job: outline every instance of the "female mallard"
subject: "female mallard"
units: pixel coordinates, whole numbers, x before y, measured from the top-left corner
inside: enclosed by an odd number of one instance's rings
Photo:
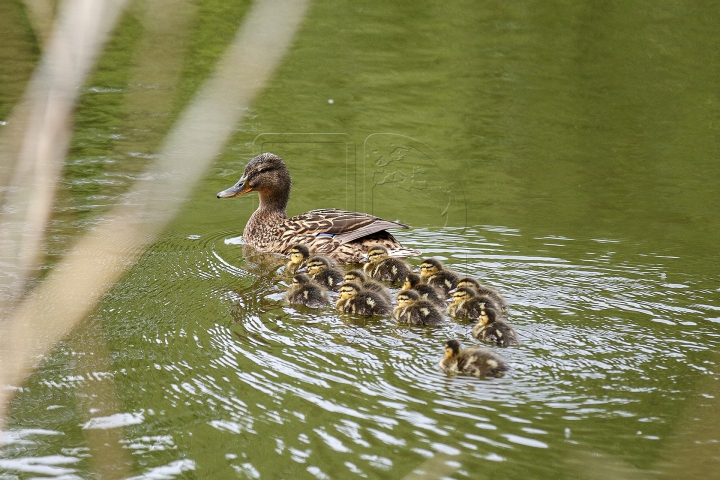
[[[403,291],[412,290],[416,291],[420,296],[421,298],[429,301],[439,307],[444,309],[446,306],[445,300],[440,295],[439,291],[433,286],[421,283],[421,277],[415,273],[409,273],[405,279],[402,289]]]
[[[290,248],[288,258],[289,256],[289,260],[285,267],[286,274],[295,274],[300,269],[304,267],[310,255],[309,250],[306,246],[302,245],[296,245]]]
[[[302,274],[298,274],[294,276],[292,284],[286,295],[286,300],[292,304],[300,304],[312,308],[321,308],[329,305],[328,292],[323,287],[311,280],[309,276]]]
[[[413,290],[403,290],[397,296],[398,305],[393,311],[393,316],[398,322],[419,325],[440,325],[446,322],[442,314],[434,304],[427,300],[421,298],[419,294]]]
[[[334,291],[338,291],[343,281],[344,273],[341,269],[337,267],[333,260],[320,256],[315,256],[308,259],[307,264],[308,273],[314,280],[327,289]]]
[[[317,209],[288,219],[286,213],[291,187],[291,179],[288,169],[281,158],[271,153],[262,153],[248,163],[240,180],[233,186],[217,194],[217,198],[229,198],[255,191],[259,193],[259,205],[248,221],[243,232],[244,242],[262,252],[287,254],[292,245],[300,243],[307,246],[311,252],[330,256],[343,263],[358,263],[365,255],[370,245],[383,245],[395,256],[401,257],[419,255],[418,251],[404,247],[386,230],[396,228],[410,228],[405,225],[376,217],[368,214],[335,209]]]
[[[336,304],[337,308],[345,312],[364,316],[387,315],[392,312],[392,306],[379,294],[370,290],[365,290],[357,283],[351,282],[342,284],[339,291],[340,297]]]
[[[388,303],[392,301],[390,290],[384,285],[367,277],[361,270],[351,270],[344,275],[343,282],[353,282],[362,286],[362,289],[374,291],[383,296]]]
[[[426,284],[439,288],[447,295],[450,290],[457,288],[457,283],[460,277],[455,272],[445,269],[443,263],[434,258],[429,258],[423,260],[420,266],[420,275],[422,279]]]
[[[496,304],[500,306],[503,311],[507,311],[508,304],[499,292],[493,288],[482,284],[472,277],[464,277],[457,281],[457,288],[466,287],[472,288],[476,293],[478,295],[485,295],[490,297],[494,300]]]
[[[493,308],[487,307],[482,310],[477,323],[473,328],[472,335],[479,340],[488,342],[492,342],[504,347],[506,346],[520,344],[516,333],[512,327],[503,321],[499,319],[499,314]]]
[[[447,373],[459,373],[482,377],[492,376],[494,377],[502,375],[508,368],[505,362],[501,357],[491,350],[478,347],[471,347],[466,349],[462,349],[460,343],[456,340],[449,340],[445,345],[445,354],[439,363],[440,368]]]
[[[475,294],[474,290],[468,287],[456,288],[452,296],[450,305],[447,308],[447,314],[452,317],[459,318],[469,318],[474,319],[480,316],[484,308],[489,307],[499,311],[500,307],[496,305],[490,297],[486,296],[479,296]]]
[[[377,245],[369,248],[367,256],[368,261],[363,268],[365,272],[373,279],[389,282],[403,282],[411,271],[410,266],[400,258],[390,257],[387,248]]]

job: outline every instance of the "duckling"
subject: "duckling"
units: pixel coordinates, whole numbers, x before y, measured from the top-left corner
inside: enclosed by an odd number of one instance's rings
[[[433,286],[442,290],[445,296],[449,291],[456,288],[460,276],[453,271],[445,269],[443,263],[434,258],[429,258],[423,260],[420,266],[420,276],[424,283]]]
[[[402,282],[411,271],[410,266],[404,261],[399,258],[390,257],[386,248],[378,245],[369,248],[367,256],[369,262],[364,267],[364,272],[374,279],[389,282]]]
[[[492,308],[486,306],[482,310],[477,323],[473,328],[472,335],[479,340],[483,341],[496,343],[500,346],[518,345],[519,341],[516,333],[512,327],[498,318],[498,313]]]
[[[315,282],[308,276],[304,274],[298,274],[293,277],[292,284],[285,297],[288,302],[292,304],[300,304],[312,308],[321,308],[329,305],[328,291]]]
[[[397,296],[398,304],[393,311],[393,317],[401,323],[421,325],[439,325],[445,323],[443,315],[433,303],[420,297],[420,296],[415,290],[403,290]]]
[[[370,290],[365,290],[357,283],[352,282],[348,283],[343,283],[340,289],[340,300],[336,303],[336,307],[348,313],[357,314],[363,316],[388,315],[392,312],[392,306],[379,294]]]
[[[406,276],[402,289],[403,291],[412,290],[417,291],[421,298],[429,301],[439,307],[444,309],[446,306],[445,300],[440,295],[438,289],[430,285],[421,283],[421,276],[415,273],[411,273]]]
[[[495,303],[501,307],[502,311],[506,311],[508,306],[507,302],[497,290],[491,287],[481,284],[475,279],[471,277],[465,277],[458,280],[457,288],[464,287],[472,288],[479,295],[486,295],[492,298],[495,302]]]
[[[494,377],[501,376],[508,368],[505,362],[501,357],[491,350],[478,347],[471,347],[466,349],[462,349],[460,343],[456,340],[449,340],[445,345],[445,354],[439,363],[440,368],[447,373],[459,373],[482,377],[492,376]]]
[[[465,287],[455,289],[451,299],[451,303],[447,308],[447,314],[452,317],[459,318],[470,318],[474,319],[480,316],[483,308],[487,307],[491,307],[498,311],[501,310],[489,296],[477,296],[471,288]]]
[[[294,275],[300,269],[305,266],[306,262],[309,257],[309,249],[304,245],[299,244],[293,246],[288,254],[289,260],[286,265],[285,273]]]
[[[328,289],[337,292],[343,282],[344,273],[341,269],[337,267],[334,261],[328,258],[320,256],[312,256],[307,262],[308,274],[318,283]]]
[[[360,284],[363,289],[374,291],[380,294],[390,303],[392,300],[391,294],[388,288],[384,285],[367,277],[361,270],[353,270],[346,273],[344,277],[344,282],[354,282]]]

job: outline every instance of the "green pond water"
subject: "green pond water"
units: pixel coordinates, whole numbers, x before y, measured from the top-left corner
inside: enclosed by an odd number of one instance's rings
[[[24,384],[16,386],[0,453],[0,478],[433,478],[711,478],[720,472],[720,357],[720,256],[720,161],[720,5],[716,2],[470,2],[319,2],[314,2],[284,61],[170,227],[106,296],[89,318],[55,349]],[[248,160],[263,150],[283,156],[294,179],[289,215],[325,206],[364,211],[413,226],[396,234],[403,243],[500,289],[510,304],[508,317],[523,344],[498,350],[512,368],[503,378],[485,380],[444,374],[436,367],[446,339],[457,338],[472,346],[471,324],[454,321],[436,328],[399,326],[390,318],[365,319],[333,311],[298,308],[283,303],[287,282],[276,269],[283,263],[253,254],[238,238],[258,198],[216,199],[214,194],[236,182]],[[239,27],[250,3],[200,0],[173,9],[163,28],[153,28],[151,9],[140,3],[130,5],[83,90],[74,117],[74,132],[48,236],[45,264],[50,267],[114,205],[131,201],[124,195],[155,157],[164,137]],[[0,120],[5,120],[22,93],[40,53],[20,1],[0,0]]]

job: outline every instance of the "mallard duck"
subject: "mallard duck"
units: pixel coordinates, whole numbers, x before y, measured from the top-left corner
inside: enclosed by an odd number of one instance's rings
[[[393,311],[393,316],[398,322],[419,325],[439,325],[446,322],[442,314],[432,302],[421,298],[419,294],[413,290],[405,290],[398,293],[397,298],[398,304]]]
[[[305,266],[306,262],[310,255],[309,250],[306,246],[302,245],[294,245],[290,250],[288,255],[289,259],[286,265],[286,273],[294,275],[297,271]]]
[[[240,180],[233,186],[218,193],[217,198],[230,198],[257,191],[259,195],[259,205],[248,221],[243,232],[244,242],[262,252],[287,254],[292,246],[299,243],[307,246],[311,252],[329,256],[343,263],[359,263],[371,245],[383,245],[395,256],[402,257],[419,255],[419,251],[403,247],[386,229],[410,228],[403,224],[385,220],[368,214],[335,209],[317,209],[287,219],[286,209],[291,191],[291,179],[288,169],[281,158],[271,153],[262,153],[248,163]]]
[[[475,294],[474,290],[468,287],[456,288],[451,298],[451,302],[447,309],[447,314],[452,317],[459,318],[468,318],[475,319],[479,317],[483,309],[487,307],[495,308],[498,312],[500,309],[489,296],[479,296]]]
[[[376,245],[369,248],[367,256],[368,263],[365,264],[363,268],[364,272],[374,279],[389,282],[402,282],[411,271],[410,266],[403,260],[399,258],[389,256],[388,251],[384,246]]]
[[[466,287],[472,288],[476,293],[478,295],[486,295],[492,298],[496,304],[500,306],[503,311],[507,311],[508,304],[499,292],[493,288],[482,284],[472,277],[465,277],[458,280],[457,284],[457,288]]]
[[[512,327],[503,321],[499,319],[499,314],[493,308],[485,307],[481,312],[478,318],[478,323],[473,327],[472,334],[478,340],[495,343],[501,346],[518,345],[519,341],[516,333]]]
[[[456,340],[449,340],[445,345],[445,354],[439,363],[440,368],[447,373],[459,373],[482,377],[494,376],[493,377],[501,376],[508,368],[505,362],[501,357],[491,350],[478,347],[471,347],[466,349],[462,349],[460,343]]]
[[[370,290],[364,290],[361,285],[353,282],[348,283],[343,283],[340,289],[340,299],[336,302],[336,307],[344,312],[351,313],[363,316],[388,315],[392,312],[392,306],[379,294]]]
[[[430,285],[423,284],[420,275],[413,273],[409,273],[406,277],[402,287],[402,291],[412,290],[416,291],[420,296],[420,297],[429,301],[439,307],[444,309],[446,306],[446,302],[440,295],[438,289]]]
[[[449,291],[456,288],[459,275],[452,271],[445,269],[441,261],[434,258],[429,258],[423,260],[420,266],[420,275],[424,283],[433,286],[442,290],[445,296]]]
[[[293,277],[292,284],[285,297],[288,302],[292,304],[300,304],[312,308],[321,308],[329,305],[328,291],[312,280],[308,275],[302,274],[298,274]]]
[[[383,296],[389,303],[393,300],[389,289],[381,283],[369,278],[360,270],[352,270],[344,274],[344,282],[354,282],[361,285],[362,289],[374,291]]]
[[[320,256],[314,256],[307,260],[307,266],[308,274],[318,283],[328,289],[334,291],[338,291],[343,281],[344,273],[342,270],[335,266],[334,261],[328,258]]]

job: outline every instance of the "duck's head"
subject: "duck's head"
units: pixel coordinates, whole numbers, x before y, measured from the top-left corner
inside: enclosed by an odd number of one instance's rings
[[[412,290],[405,290],[398,293],[397,298],[397,303],[398,307],[405,307],[410,305],[421,298],[416,291]]]
[[[298,274],[293,277],[292,285],[295,286],[307,284],[311,282],[312,280],[308,275],[304,274]]]
[[[343,278],[344,282],[354,282],[359,284],[363,283],[367,280],[367,276],[363,272],[359,270],[353,270],[346,273]]]
[[[411,273],[406,276],[402,289],[403,290],[409,290],[421,283],[421,279],[420,275],[413,273]]]
[[[487,325],[496,321],[498,316],[497,312],[492,307],[487,307],[484,302],[481,306],[481,312],[478,318],[478,324],[483,326]]]
[[[294,245],[291,249],[288,255],[291,263],[298,265],[302,264],[309,256],[309,250],[306,246],[302,245]]]
[[[468,300],[475,295],[474,291],[470,288],[466,287],[457,288],[452,295],[451,300],[452,304],[457,304],[463,301]]]
[[[330,267],[331,266],[328,260],[322,257],[311,257],[307,263],[307,267],[308,273],[312,276],[316,275],[317,273]]]
[[[341,285],[339,290],[340,300],[346,300],[355,296],[360,291],[362,287],[358,284],[354,282],[346,282]]]
[[[429,258],[422,261],[420,268],[420,276],[424,279],[431,276],[440,271],[444,268],[442,263],[438,260],[433,258]]]
[[[388,257],[388,250],[384,247],[378,245],[372,247],[368,250],[367,257],[368,262],[375,262],[380,261]]]
[[[466,287],[471,288],[476,290],[480,287],[480,283],[478,281],[471,277],[464,277],[459,280],[457,284],[457,288],[462,288]]]
[[[458,340],[453,339],[446,342],[444,352],[445,358],[449,359],[459,354],[461,349],[461,346]]]
[[[289,172],[285,164],[281,158],[271,153],[264,153],[255,157],[248,163],[240,180],[233,186],[218,193],[216,198],[230,198],[246,194],[252,191],[257,191],[260,196],[260,201],[276,198],[288,198],[291,186],[291,180]]]

